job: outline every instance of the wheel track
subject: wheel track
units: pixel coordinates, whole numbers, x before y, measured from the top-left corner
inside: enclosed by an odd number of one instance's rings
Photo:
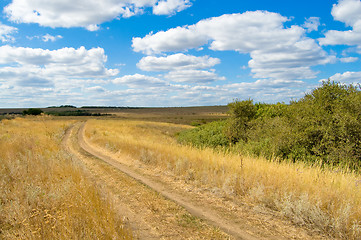
[[[186,209],[192,215],[201,219],[214,226],[218,228],[237,239],[250,240],[254,240],[258,238],[252,236],[241,229],[240,229],[238,225],[230,221],[228,221],[223,218],[216,213],[205,206],[200,205],[196,205],[187,200],[187,198],[181,195],[176,193],[170,189],[165,185],[154,181],[147,177],[136,172],[127,166],[121,163],[112,157],[107,155],[93,147],[88,142],[85,137],[85,124],[87,123],[82,123],[79,129],[78,134],[78,142],[81,148],[88,153],[93,156],[105,162],[124,173],[132,178],[148,187],[162,195],[166,198],[176,203]]]
[[[136,239],[153,240],[159,239],[159,235],[153,233],[151,227],[142,219],[135,213],[128,208],[122,205],[118,199],[116,206],[117,211],[123,216],[123,220],[124,224],[131,228]],[[98,183],[102,184],[102,181],[99,181],[99,177],[97,175],[96,171],[95,171],[89,167],[89,163],[90,157],[85,155],[80,152],[79,146],[74,146],[74,143],[72,143],[74,131],[76,131],[81,123],[78,122],[74,124],[67,130],[62,142],[63,148],[74,158],[79,162],[80,161],[82,165],[86,167],[91,176],[91,179]],[[114,193],[112,193],[108,188],[107,195],[112,195],[113,199],[117,199]],[[101,180],[106,181],[107,178],[112,178],[112,176],[106,176]],[[97,158],[96,161],[100,161]]]

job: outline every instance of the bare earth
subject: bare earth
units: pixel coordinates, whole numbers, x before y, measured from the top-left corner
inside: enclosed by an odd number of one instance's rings
[[[295,226],[271,210],[242,202],[238,202],[233,199],[227,199],[208,189],[200,189],[180,180],[173,176],[156,169],[152,169],[129,156],[121,157],[105,150],[97,147],[88,142],[84,135],[85,123],[78,123],[68,130],[63,142],[65,149],[73,156],[75,161],[79,162],[89,174],[96,184],[100,186],[105,195],[114,200],[114,204],[139,239],[243,239],[247,240],[256,239],[327,239],[312,230]]]

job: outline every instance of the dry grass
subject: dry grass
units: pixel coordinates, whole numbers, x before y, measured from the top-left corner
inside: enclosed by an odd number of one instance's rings
[[[73,162],[71,157],[61,149],[61,141],[66,129],[72,122],[54,120],[44,117],[23,119],[6,120],[0,121],[0,239],[132,239],[130,231],[124,227],[120,218],[114,210],[110,200],[105,197],[84,174],[80,166]]]
[[[337,237],[347,239],[361,239],[361,175],[339,171],[321,169],[317,167],[311,167],[301,164],[271,162],[264,159],[258,159],[206,149],[201,150],[186,146],[179,145],[173,136],[175,132],[188,127],[172,124],[136,121],[100,121],[92,120],[87,123],[86,134],[91,142],[101,147],[120,154],[128,154],[147,164],[152,165],[180,176],[185,180],[201,186],[207,186],[230,197],[241,199],[257,205],[265,206],[280,212],[296,224],[316,229],[332,237]]]

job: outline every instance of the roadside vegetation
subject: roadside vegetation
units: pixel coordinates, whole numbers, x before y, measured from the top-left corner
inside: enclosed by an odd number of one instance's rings
[[[86,175],[81,166],[72,161],[72,157],[61,149],[61,141],[67,128],[73,122],[69,121],[52,120],[44,115],[39,117],[18,118],[11,120],[1,120],[0,125],[0,239],[132,239],[130,231],[124,227],[120,217],[113,208],[110,199],[102,193]]]
[[[312,165],[333,167],[338,169],[359,171],[361,166],[361,96],[360,87],[342,85],[337,83],[328,81],[323,83],[321,87],[315,89],[298,101],[294,101],[287,105],[282,103],[272,104],[264,104],[260,103],[254,104],[252,100],[236,101],[229,104],[230,119],[224,121],[211,123],[189,131],[180,133],[179,138],[180,142],[200,147],[226,147],[233,151],[279,161],[303,162]]]
[[[359,89],[349,86],[344,86],[326,81],[322,87],[316,89],[299,101],[289,105],[283,104],[268,105],[264,104],[255,104],[250,100],[230,103],[231,116],[229,120],[210,123],[196,128],[188,125],[122,120],[90,120],[86,126],[86,137],[94,144],[121,156],[128,155],[137,160],[161,171],[173,174],[188,183],[220,193],[227,198],[274,210],[291,220],[295,224],[319,231],[331,237],[347,239],[361,239],[361,177],[358,172],[357,151],[360,142],[356,140],[359,129],[360,119],[356,112],[360,113]],[[309,143],[306,147],[300,143]],[[184,143],[181,145],[178,138]]]

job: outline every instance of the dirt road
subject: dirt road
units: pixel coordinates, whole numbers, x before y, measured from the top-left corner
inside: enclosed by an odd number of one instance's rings
[[[129,225],[134,229],[140,239],[243,239],[247,240],[258,239],[319,239],[319,236],[310,236],[306,230],[297,228],[280,219],[268,212],[260,211],[256,212],[248,206],[238,205],[196,190],[184,190],[188,187],[179,187],[180,183],[172,181],[169,177],[155,174],[145,166],[141,168],[132,166],[113,154],[91,144],[84,136],[85,123],[78,123],[69,129],[63,142],[66,149],[71,154],[88,169],[90,175],[94,180],[100,186],[115,199],[114,204],[119,207],[121,214],[127,217]]]

